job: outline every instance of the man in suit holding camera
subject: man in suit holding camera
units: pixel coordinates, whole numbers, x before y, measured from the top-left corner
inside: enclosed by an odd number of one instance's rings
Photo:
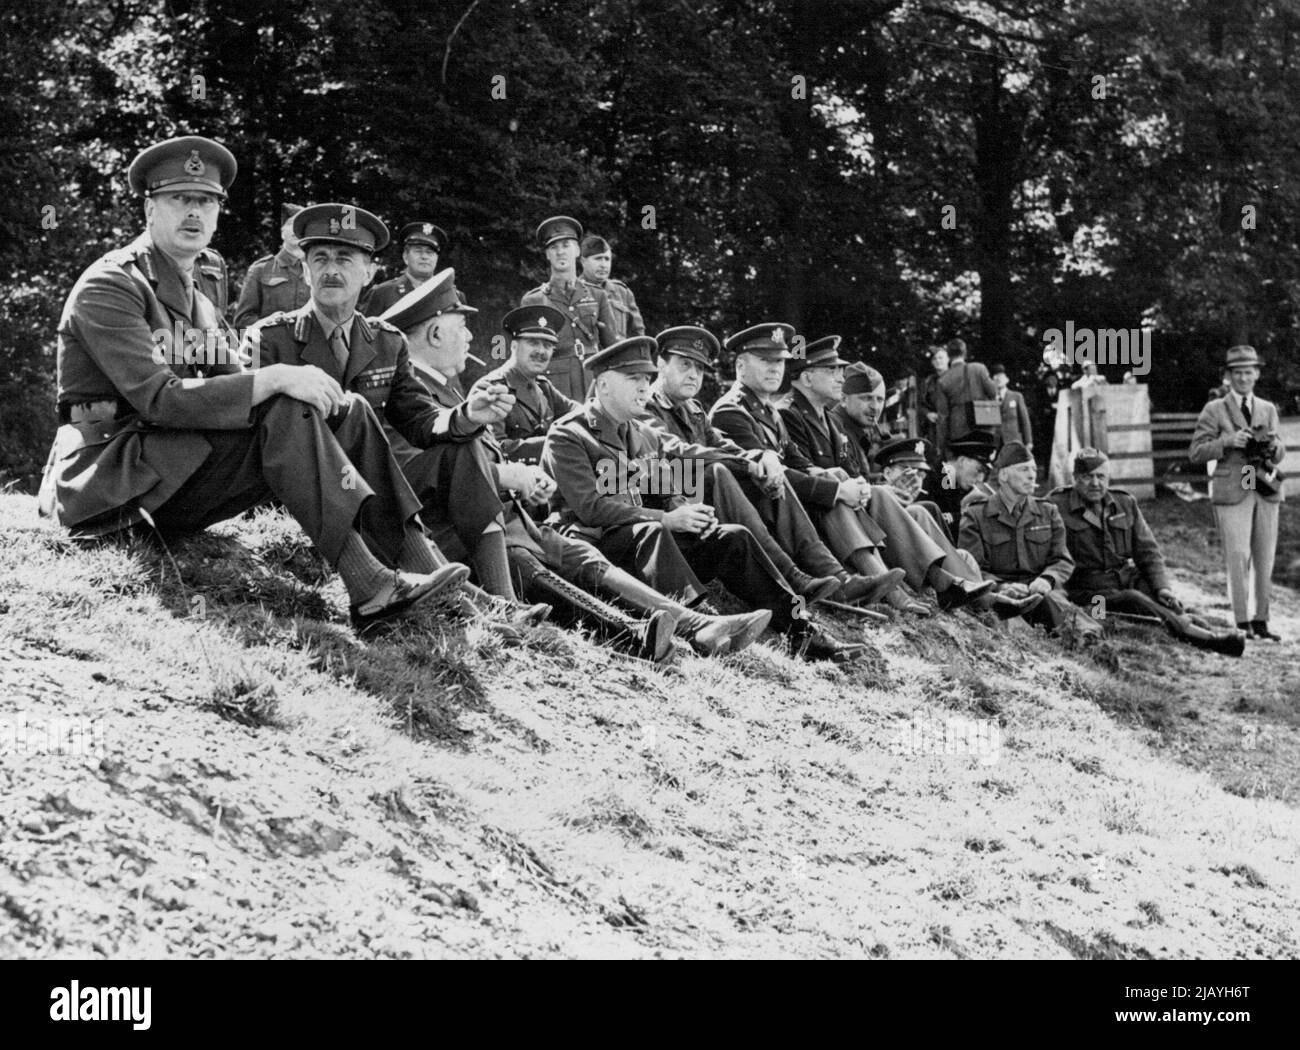
[[[1218,460],[1211,482],[1211,493],[1226,561],[1229,597],[1238,628],[1254,639],[1277,641],[1281,638],[1268,628],[1269,597],[1278,533],[1278,506],[1283,499],[1281,478],[1276,469],[1285,454],[1285,446],[1278,434],[1279,418],[1275,405],[1253,395],[1262,362],[1251,345],[1230,347],[1225,361],[1231,389],[1222,397],[1207,403],[1199,415],[1188,454],[1192,464]]]

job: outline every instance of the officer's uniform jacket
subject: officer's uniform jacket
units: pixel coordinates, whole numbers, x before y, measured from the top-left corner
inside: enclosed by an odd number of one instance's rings
[[[608,529],[636,523],[662,521],[664,514],[689,501],[682,493],[668,496],[663,510],[645,506],[640,488],[658,484],[658,493],[663,494],[664,481],[650,482],[647,471],[675,459],[719,463],[739,460],[733,453],[683,441],[638,419],[619,425],[604,412],[594,398],[558,420],[547,435],[541,465],[556,480],[560,507],[560,528],[597,543]]]
[[[397,277],[374,286],[358,306],[358,311],[363,309],[366,316],[375,317],[381,314],[400,299],[419,285],[405,271]]]
[[[405,336],[392,324],[355,313],[351,322],[346,369],[341,372],[311,303],[295,312],[275,315],[256,326],[248,336],[249,352],[260,356],[261,364],[315,365],[340,383],[344,389],[359,394],[369,402],[376,415],[417,450],[441,443],[470,441],[481,433],[483,428],[469,420],[465,406],[448,409],[439,404],[414,375]]]
[[[962,510],[966,502],[971,499],[973,494],[991,497],[997,491],[986,482],[981,482],[971,488],[945,487],[943,483],[943,469],[929,479],[919,498],[927,499],[936,505],[940,513],[940,519],[952,536],[956,537],[960,530]]]
[[[950,441],[957,440],[970,434],[973,429],[967,417],[967,406],[975,399],[996,400],[997,389],[985,366],[978,362],[967,363],[964,359],[951,365],[943,374],[938,376],[935,387],[935,409],[938,415],[937,442],[942,455]]]
[[[1132,587],[1134,565],[1153,593],[1169,586],[1168,574],[1158,543],[1143,516],[1135,496],[1121,488],[1109,488],[1098,515],[1071,485],[1053,490],[1048,497],[1057,508],[1065,524],[1068,547],[1076,565],[1070,584],[1070,590],[1102,591]]]
[[[617,321],[609,299],[605,292],[576,278],[571,286],[565,287],[550,281],[525,293],[520,300],[520,306],[548,305],[562,312],[568,323],[560,330],[554,355],[546,374],[560,392],[576,402],[584,401],[587,391],[588,377],[581,363],[584,358],[616,342]]]
[[[708,417],[717,429],[745,450],[771,450],[777,452],[786,468],[786,477],[803,504],[827,509],[834,506],[840,483],[834,477],[816,476],[807,472],[815,465],[792,437],[779,412],[737,380],[715,403]]]
[[[505,456],[512,461],[535,465],[539,463],[546,435],[555,420],[572,411],[580,403],[559,392],[544,375],[533,380],[508,363],[485,376],[486,380],[505,384],[517,400],[505,419],[491,428]]]
[[[162,504],[198,469],[212,448],[201,431],[251,428],[253,378],[239,363],[237,341],[204,288],[219,294],[211,275],[203,272],[198,259],[193,277],[187,279],[146,233],[125,247],[109,252],[85,270],[68,297],[58,326],[57,397],[60,424],[42,482],[39,505],[42,514],[55,517],[77,535],[98,535],[131,525]],[[176,331],[213,331],[215,339],[186,353],[185,339],[175,343]]]
[[[1244,499],[1248,490],[1244,482],[1243,468],[1249,464],[1244,449],[1232,448],[1230,444],[1237,430],[1247,425],[1236,393],[1230,392],[1221,398],[1207,403],[1200,412],[1190,445],[1189,458],[1192,463],[1199,464],[1217,461],[1210,485],[1211,499],[1214,504],[1235,504]],[[1275,404],[1251,395],[1252,425],[1265,424],[1275,435],[1280,427],[1278,413]],[[1285,444],[1276,438],[1271,461],[1279,464],[1285,454]],[[1261,499],[1271,502],[1280,502],[1285,498],[1280,484],[1275,494],[1266,495],[1259,489],[1255,490]]]
[[[282,247],[277,253],[258,258],[247,271],[235,309],[233,323],[239,329],[250,327],[258,321],[277,313],[294,311],[306,305],[310,298],[310,288],[306,278],[304,261],[294,258]]]
[[[975,491],[964,503],[958,545],[973,554],[981,570],[1000,581],[1028,583],[1040,576],[1047,577],[1057,588],[1063,588],[1073,572],[1074,562],[1068,548],[1065,525],[1055,505],[1049,500],[1028,496],[1014,513],[1005,503],[999,491],[990,496]]]
[[[725,451],[737,458],[731,465],[733,473],[746,476],[749,472],[746,464],[758,461],[764,453],[762,449],[744,450],[710,423],[706,409],[694,398],[675,403],[656,386],[652,388],[646,408],[648,416],[646,421],[684,442]]]
[[[585,283],[604,292],[609,299],[615,324],[616,341],[632,336],[646,334],[645,325],[634,295],[629,286],[619,280],[611,278],[602,283],[583,279]]]

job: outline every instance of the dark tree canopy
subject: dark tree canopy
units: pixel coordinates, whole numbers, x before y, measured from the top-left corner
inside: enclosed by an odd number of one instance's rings
[[[34,484],[53,428],[52,357],[60,306],[81,268],[140,229],[140,203],[126,191],[125,166],[140,147],[173,134],[202,133],[225,142],[241,164],[216,240],[237,281],[253,258],[275,248],[280,203],[346,200],[376,211],[392,225],[428,217],[450,232],[458,283],[477,307],[477,348],[489,347],[502,313],[545,274],[531,231],[546,214],[571,213],[615,244],[615,273],[633,285],[650,329],[699,322],[725,333],[764,319],[790,320],[809,338],[840,332],[848,356],[870,359],[892,380],[919,369],[928,345],[960,334],[980,358],[1031,376],[1049,327],[1154,327],[1151,394],[1160,408],[1195,409],[1230,342],[1253,342],[1270,362],[1263,388],[1279,397],[1300,388],[1297,354],[1300,14],[1291,4],[1229,0],[1043,0],[903,3],[899,0],[600,0],[582,5],[543,0],[279,0],[74,0],[60,5],[4,4],[0,11],[0,261],[8,278],[0,293],[0,478]]]

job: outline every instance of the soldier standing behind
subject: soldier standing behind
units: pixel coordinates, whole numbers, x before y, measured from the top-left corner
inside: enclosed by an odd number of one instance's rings
[[[995,366],[992,372],[992,378],[997,389],[1002,421],[1001,426],[999,446],[1014,441],[1020,441],[1033,453],[1032,427],[1029,413],[1022,394],[1010,388],[1006,367],[1000,364]]]
[[[244,329],[275,313],[293,311],[305,305],[310,297],[310,286],[303,251],[293,230],[293,219],[303,208],[297,204],[285,203],[281,209],[281,247],[276,253],[259,258],[248,268],[234,312],[233,324],[236,329]]]
[[[631,289],[624,283],[610,277],[613,254],[606,239],[593,235],[587,235],[581,242],[582,279],[588,284],[605,292],[609,298],[612,306],[616,325],[616,338],[620,340],[632,335],[642,335],[646,333],[645,325]]]
[[[401,298],[434,276],[436,272],[440,255],[445,252],[448,238],[442,229],[430,222],[419,221],[406,224],[398,234],[403,247],[404,272],[397,277],[375,286],[359,301],[358,310],[367,316],[377,316],[383,313]]]
[[[952,339],[947,346],[947,354],[951,364],[936,382],[935,402],[937,415],[938,436],[935,443],[941,450],[951,441],[960,439],[983,427],[975,427],[972,417],[975,400],[996,400],[997,389],[985,366],[976,362],[968,362],[966,343],[960,339]]]
[[[585,400],[590,377],[583,365],[584,358],[617,341],[615,334],[618,326],[609,298],[605,292],[586,283],[577,277],[577,263],[583,228],[577,220],[566,216],[556,216],[543,221],[536,230],[536,238],[546,254],[550,271],[547,282],[521,296],[520,306],[547,305],[560,311],[569,322],[559,334],[554,354],[546,375],[556,390],[573,401],[580,402]]]

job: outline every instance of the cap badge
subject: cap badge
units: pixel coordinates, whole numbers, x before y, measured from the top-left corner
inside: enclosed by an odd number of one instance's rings
[[[338,234],[341,230],[341,225],[340,220],[336,217],[331,217],[329,220],[329,232],[332,234]]]
[[[539,327],[545,329],[549,327],[548,320],[544,315],[540,317],[537,322]]]
[[[923,457],[925,450],[923,442],[917,442],[914,447],[914,451],[916,455]]]
[[[703,350],[703,344],[702,340],[697,338],[692,341],[691,345],[693,349],[698,350]]]
[[[432,224],[428,223],[424,223],[422,226],[422,232],[426,235],[431,235],[433,231]]]
[[[772,330],[770,338],[775,345],[783,347],[785,346],[785,340],[784,331],[778,328]]]
[[[188,158],[183,166],[183,170],[188,174],[195,176],[202,176],[205,172],[205,166],[199,155],[198,150],[191,150]]]

